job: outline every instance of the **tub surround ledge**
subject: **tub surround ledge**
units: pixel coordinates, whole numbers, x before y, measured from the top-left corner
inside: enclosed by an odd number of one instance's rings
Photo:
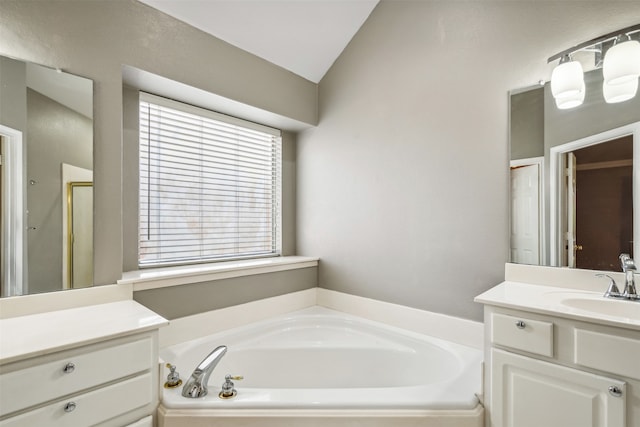
[[[317,288],[317,305],[403,329],[421,334],[443,339],[478,349],[483,349],[483,335],[484,327],[483,323],[439,313],[427,311],[405,306],[339,292],[321,288]]]
[[[443,339],[477,349],[483,349],[483,323],[371,299],[320,288],[314,288],[255,301],[171,320],[171,324],[160,331],[160,348],[188,341],[222,331],[317,305],[337,311],[375,321],[417,333]]]

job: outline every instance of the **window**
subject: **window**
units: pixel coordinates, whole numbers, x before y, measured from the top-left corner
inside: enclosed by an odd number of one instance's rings
[[[140,95],[139,266],[145,267],[276,255],[280,254],[281,132],[271,128],[144,93]]]

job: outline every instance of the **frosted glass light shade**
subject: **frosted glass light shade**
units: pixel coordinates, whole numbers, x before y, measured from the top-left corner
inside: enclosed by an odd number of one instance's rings
[[[551,90],[553,95],[556,100],[564,98],[570,98],[575,99],[579,96],[581,91],[584,98],[584,76],[581,64],[577,61],[569,61],[565,62],[561,61],[559,65],[554,68],[551,79]]]
[[[638,88],[638,77],[625,83],[619,84],[607,84],[605,81],[603,84],[603,93],[606,103],[617,103],[626,101],[632,98],[636,95]]]
[[[611,85],[623,84],[640,77],[640,42],[633,40],[629,40],[617,43],[608,50],[605,56],[603,64],[603,74],[605,83]]]
[[[584,102],[585,96],[585,86],[583,82],[579,91],[575,92],[571,96],[557,97],[555,98],[556,106],[560,109],[569,109],[574,108],[580,105]]]

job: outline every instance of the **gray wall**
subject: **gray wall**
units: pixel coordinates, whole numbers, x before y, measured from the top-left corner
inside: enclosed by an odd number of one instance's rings
[[[544,156],[544,87],[540,87],[523,92],[511,95],[510,100],[510,159],[513,160],[540,157]]]
[[[245,303],[256,300],[308,289],[317,287],[317,267],[306,268],[254,275],[179,286],[168,287],[134,293],[134,299],[169,320],[212,310]]]
[[[27,124],[27,104],[26,81],[26,64],[23,62],[4,57],[0,57],[0,123],[7,126],[25,133]]]
[[[123,262],[123,216],[122,85],[122,65],[126,64],[240,102],[309,124],[317,122],[317,88],[315,84],[133,0],[61,0],[39,1],[3,0],[0,4],[0,54],[54,67],[94,80],[95,158],[95,254],[96,260],[94,276],[97,284],[113,283],[121,277]]]
[[[318,282],[321,287],[466,318],[481,319],[483,309],[472,301],[474,296],[503,280],[504,264],[508,258],[508,92],[512,89],[530,86],[551,75],[545,58],[580,42],[640,22],[640,2],[438,1],[382,1],[319,85],[320,107],[320,126],[300,134],[298,148],[298,252],[322,256]]]
[[[92,120],[33,90],[27,89],[27,176],[27,183],[31,180],[35,181],[34,185],[27,184],[27,196],[28,226],[36,228],[27,232],[29,275],[29,293],[47,292],[62,289],[62,266],[63,262],[62,243],[62,203],[66,203],[62,193],[61,166],[63,162],[75,166],[91,170],[93,166],[93,125]]]

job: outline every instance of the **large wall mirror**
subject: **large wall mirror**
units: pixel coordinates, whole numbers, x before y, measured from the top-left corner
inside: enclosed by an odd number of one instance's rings
[[[541,86],[512,91],[510,98],[511,242],[511,262],[538,265],[556,266],[615,271],[620,271],[619,253],[640,256],[640,239],[634,237],[640,230],[640,183],[640,94],[625,102],[609,104],[604,101],[602,90],[603,77],[600,68],[585,72],[586,97],[583,104],[573,109],[562,110],[557,108],[548,83]]]
[[[1,297],[47,292],[91,286],[93,281],[93,84],[91,80],[35,64],[0,56],[0,134],[2,161],[0,177],[1,197],[1,236],[2,248]]]

